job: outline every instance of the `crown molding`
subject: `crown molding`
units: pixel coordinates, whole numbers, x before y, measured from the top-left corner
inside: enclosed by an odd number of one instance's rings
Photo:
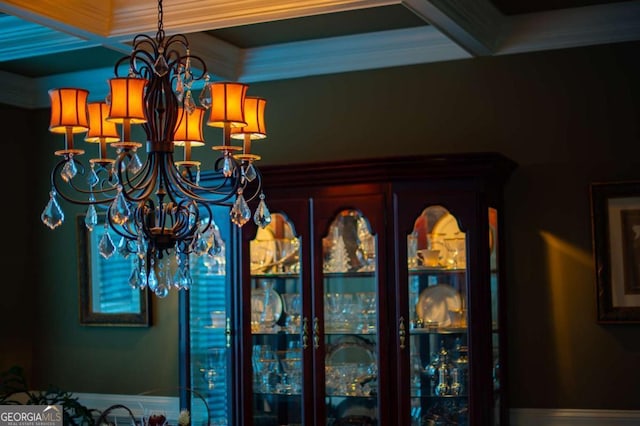
[[[35,56],[62,52],[95,46],[97,43],[88,42],[85,40],[36,24],[24,20],[10,15],[0,15],[0,57],[4,61],[8,61]]]
[[[184,34],[242,25],[314,15],[396,4],[401,4],[400,0],[288,0],[284,1],[272,0],[177,0],[163,5],[163,25],[167,32]],[[129,0],[114,0],[111,36],[120,37],[133,35],[139,33],[150,33],[157,31],[157,5],[152,2],[133,2]]]
[[[248,82],[265,81],[353,71],[470,58],[470,54],[431,26],[371,33],[364,35],[357,35],[283,44],[246,50],[244,68],[240,80]]]
[[[640,39],[640,1],[636,0],[548,12],[535,13],[511,17],[509,26],[510,30],[504,39],[496,54],[510,54],[611,43],[628,41]]]
[[[110,8],[112,2],[106,1],[95,1],[73,0],[62,1],[56,0],[3,0],[0,4],[0,11],[26,20],[35,23],[82,38],[90,39],[94,36],[105,36],[109,35],[112,12]]]

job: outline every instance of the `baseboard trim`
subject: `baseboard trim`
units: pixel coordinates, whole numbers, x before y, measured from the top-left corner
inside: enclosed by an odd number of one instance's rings
[[[640,410],[604,410],[582,409],[544,409],[514,408],[509,411],[510,420],[508,426],[640,426]],[[175,424],[179,414],[179,397],[160,396],[87,393],[74,393],[80,403],[89,408],[96,409],[101,412],[113,405],[120,404],[127,406],[138,420],[152,413],[160,413],[165,415],[170,423]],[[125,420],[125,414],[124,410],[113,411],[119,420]],[[197,412],[204,411],[203,407],[193,407],[196,412],[191,414],[202,416],[206,414]]]
[[[510,426],[617,426],[635,426],[640,425],[640,410],[604,410],[582,409],[537,409],[519,408],[509,410],[510,420]]]
[[[125,394],[74,393],[80,403],[88,408],[97,410],[101,412],[114,405],[118,404],[123,405],[131,410],[135,418],[139,420],[152,414],[161,414],[165,416],[170,424],[177,424],[177,420],[179,415],[179,398],[170,396],[131,395]],[[203,419],[207,417],[206,409],[202,403],[192,407],[191,413],[192,419]],[[129,424],[126,411],[123,409],[119,409],[113,411],[108,420],[117,419],[119,423],[125,424]]]

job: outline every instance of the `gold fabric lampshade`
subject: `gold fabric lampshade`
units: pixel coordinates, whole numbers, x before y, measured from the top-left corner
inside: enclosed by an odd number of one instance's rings
[[[204,146],[204,139],[202,126],[205,110],[203,107],[197,107],[190,113],[186,112],[182,107],[178,107],[178,120],[176,124],[176,128],[174,133],[173,140],[174,145],[179,146],[185,146],[188,142],[190,146]]]
[[[250,139],[261,139],[266,138],[266,128],[264,116],[266,101],[264,98],[246,96],[244,104],[244,114],[247,125],[243,127],[235,127],[231,129],[231,137],[235,139],[244,139],[245,135],[249,135]]]
[[[242,127],[247,125],[244,116],[244,102],[248,85],[242,83],[230,82],[215,82],[210,84],[212,103],[208,120],[207,125],[213,127],[225,127],[225,125],[232,127]]]
[[[107,120],[109,112],[109,106],[104,102],[93,102],[88,104],[89,122],[89,129],[85,137],[85,141],[95,143],[103,141],[108,143],[120,141],[120,136],[115,122]]]
[[[109,80],[110,88],[110,108],[107,120],[117,123],[124,123],[127,119],[129,123],[134,124],[145,123],[147,120],[144,113],[144,91],[148,80],[140,78],[122,77],[124,78],[113,78]]]
[[[74,133],[81,133],[86,132],[89,127],[87,115],[87,99],[89,92],[83,89],[69,88],[50,89],[49,94],[51,102],[51,117],[49,129],[52,133],[58,133],[65,134],[69,132]]]

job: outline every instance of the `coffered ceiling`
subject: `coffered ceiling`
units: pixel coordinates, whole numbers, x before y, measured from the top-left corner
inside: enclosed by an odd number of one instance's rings
[[[603,0],[240,0],[163,0],[164,31],[188,34],[192,52],[204,59],[213,78],[239,80],[247,83],[451,60],[466,60],[479,56],[503,55],[635,40],[640,40],[640,0],[619,1]],[[106,96],[106,80],[113,75],[113,63],[129,51],[132,38],[139,33],[155,34],[158,23],[158,5],[156,0],[122,0],[100,1],[68,0],[0,0],[0,103],[27,108],[48,107],[47,90],[52,87],[77,86],[89,89],[91,100]]]

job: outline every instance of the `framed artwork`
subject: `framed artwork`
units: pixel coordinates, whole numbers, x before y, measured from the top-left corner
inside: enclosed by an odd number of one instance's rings
[[[106,230],[104,226],[98,224],[91,232],[86,228],[83,215],[77,217],[78,259],[79,293],[79,315],[80,323],[84,325],[103,326],[115,326],[146,327],[150,325],[149,299],[149,290],[133,289],[129,284],[129,279],[133,266],[133,255],[126,258],[116,252],[107,259],[100,254],[98,246],[103,235],[108,232],[113,244],[117,246],[120,240],[116,234],[110,229]],[[99,223],[104,223],[104,217],[100,217]]]
[[[597,320],[602,323],[640,323],[640,181],[630,181],[628,182],[593,183],[590,188],[593,243],[597,285]]]

